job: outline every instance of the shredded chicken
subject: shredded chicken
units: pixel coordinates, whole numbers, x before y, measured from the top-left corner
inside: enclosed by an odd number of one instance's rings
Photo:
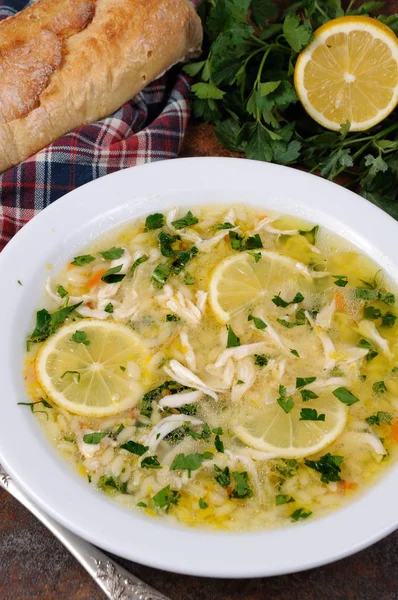
[[[355,441],[355,445],[360,445],[364,444],[370,446],[377,454],[381,455],[385,455],[386,451],[382,443],[378,437],[371,433],[355,432],[346,432],[342,437],[342,441],[344,441],[344,438],[349,438]]]
[[[170,285],[166,285],[163,290],[163,294],[158,294],[155,298],[159,304],[166,303],[166,306],[174,313],[189,324],[195,326],[199,324],[202,318],[202,312],[192,301],[187,298],[179,291],[173,294],[173,289]],[[201,296],[200,300],[203,304],[203,299]]]
[[[237,365],[237,381],[242,381],[243,383],[233,385],[231,393],[231,398],[232,402],[236,402],[251,388],[255,381],[256,377],[255,368],[252,361],[246,358]]]
[[[258,224],[254,230],[255,233],[260,232],[258,231],[264,230],[270,233],[280,235],[294,235],[299,233],[299,230],[282,230],[274,228],[271,224],[276,221],[279,217],[266,217],[268,218],[261,219]]]
[[[181,238],[193,242],[198,246],[203,240],[196,232],[188,227],[186,228],[177,230],[172,224],[173,221],[177,220],[179,211],[179,207],[175,207],[169,211],[166,216],[166,223],[169,228],[174,234],[178,234]]]
[[[198,391],[186,392],[168,395],[163,398],[158,402],[158,406],[162,408],[166,407],[173,408],[177,408],[189,404],[196,403],[205,394],[199,390]]]
[[[316,324],[324,329],[330,329],[332,322],[333,317],[336,309],[336,302],[334,298],[331,303],[323,308],[317,315],[315,320]]]
[[[170,360],[169,366],[164,367],[165,372],[176,381],[181,384],[200,390],[205,394],[211,396],[215,400],[219,400],[215,390],[208,387],[202,380],[176,360]]]
[[[199,425],[203,424],[203,421],[197,418],[182,414],[183,415],[172,415],[163,419],[156,425],[152,429],[145,443],[148,446],[151,453],[155,451],[159,443],[170,433],[185,423],[188,423],[192,425]]]
[[[202,252],[209,252],[220,242],[225,238],[226,234],[226,230],[222,230],[222,231],[218,233],[210,238],[202,241],[197,244],[198,250]],[[228,230],[229,231],[236,231],[239,227],[235,227]]]
[[[222,352],[218,358],[215,364],[215,368],[219,368],[225,365],[230,358],[232,358],[236,360],[240,360],[246,357],[262,352],[271,350],[266,342],[256,342],[258,343],[248,344],[244,345],[227,349]]]
[[[358,330],[360,334],[374,342],[385,355],[391,360],[394,356],[390,349],[388,341],[380,335],[374,323],[367,320],[361,320],[358,325]]]
[[[183,353],[188,367],[191,371],[196,371],[196,359],[194,351],[189,341],[188,334],[187,330],[185,329],[180,332],[180,337],[182,348]]]
[[[319,338],[323,347],[325,358],[324,369],[329,370],[333,369],[335,365],[335,359],[331,356],[335,353],[335,348],[333,343],[331,339],[326,333],[323,328],[316,324],[310,315],[308,311],[305,311],[306,318],[310,323],[314,330],[314,331]]]

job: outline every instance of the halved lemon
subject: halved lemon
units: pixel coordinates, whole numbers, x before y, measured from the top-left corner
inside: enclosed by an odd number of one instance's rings
[[[297,94],[307,113],[316,121],[328,129],[337,130],[348,120],[351,124],[350,131],[361,131],[376,125],[392,112],[398,102],[398,41],[393,31],[388,27],[375,19],[364,16],[346,16],[329,21],[316,30],[313,41],[309,45],[299,56],[295,67],[294,81]]]
[[[139,382],[129,375],[128,362],[139,363],[143,350],[138,338],[126,325],[92,319],[86,319],[62,327],[47,340],[39,352],[35,362],[36,371],[40,384],[51,400],[64,409],[75,414],[93,417],[105,416],[121,412],[135,405],[143,390]]]
[[[238,311],[254,302],[262,295],[266,293],[271,297],[279,293],[283,286],[288,281],[296,282],[300,272],[296,267],[297,261],[285,256],[275,253],[262,250],[261,259],[257,261],[252,255],[245,252],[230,257],[222,261],[214,271],[210,283],[210,304],[217,317],[223,322],[228,322]]]
[[[308,402],[296,402],[292,410],[287,415],[277,402],[256,409],[251,405],[248,411],[246,406],[240,413],[233,431],[241,441],[255,449],[270,453],[277,457],[290,458],[301,458],[318,452],[330,445],[342,432],[346,424],[348,412],[346,406],[332,396],[327,396]],[[318,415],[325,414],[325,421],[319,421],[299,420],[302,408],[313,408],[317,410]]]

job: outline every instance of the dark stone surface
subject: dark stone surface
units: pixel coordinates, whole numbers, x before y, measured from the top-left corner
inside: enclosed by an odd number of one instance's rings
[[[238,580],[220,580],[185,576],[168,573],[119,559],[115,559],[139,577],[175,600],[398,600],[398,530],[375,545],[353,556],[327,566],[301,573],[264,579]],[[103,600],[103,594],[77,562],[52,535],[32,515],[7,493],[0,489],[0,600]]]

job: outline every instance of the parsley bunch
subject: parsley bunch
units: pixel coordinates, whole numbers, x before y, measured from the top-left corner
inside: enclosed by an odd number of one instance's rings
[[[194,95],[193,111],[195,116],[215,125],[215,133],[220,143],[231,151],[244,153],[247,158],[283,164],[298,164],[331,180],[344,173],[344,183],[398,219],[398,206],[396,192],[398,185],[398,125],[396,111],[378,125],[365,132],[349,133],[350,123],[341,124],[340,132],[327,131],[308,116],[298,101],[293,84],[294,67],[298,54],[312,40],[314,31],[328,20],[345,15],[367,15],[382,8],[383,3],[376,0],[367,1],[354,9],[352,0],[344,11],[340,0],[299,0],[291,4],[281,15],[271,0],[205,0],[200,9],[205,32],[205,59],[185,66],[184,71],[197,79],[192,88]],[[398,33],[398,15],[378,15],[379,20]]]

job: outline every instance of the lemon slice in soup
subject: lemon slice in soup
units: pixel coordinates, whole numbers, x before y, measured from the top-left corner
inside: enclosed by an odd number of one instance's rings
[[[294,408],[287,414],[277,402],[256,409],[252,404],[248,410],[247,403],[240,413],[234,431],[238,438],[247,445],[259,450],[273,454],[277,457],[292,458],[301,458],[320,451],[329,445],[342,433],[347,421],[347,408],[338,400],[332,396],[328,395],[309,402],[300,402],[295,400]],[[317,415],[324,415],[324,420],[301,420],[301,411],[308,408],[317,410]]]
[[[36,361],[36,372],[42,388],[55,403],[66,410],[79,415],[100,417],[121,412],[135,405],[142,394],[142,387],[138,380],[129,373],[133,372],[136,377],[143,349],[136,335],[125,325],[92,319],[85,319],[63,327],[48,339],[39,352]],[[134,363],[135,367],[131,369],[129,364]]]
[[[262,250],[264,251],[245,252],[232,256],[222,261],[214,271],[210,283],[210,303],[215,314],[223,322],[228,322],[233,315],[243,308],[253,303],[263,295],[272,296],[279,293],[283,286],[289,281],[298,285],[299,278],[303,276],[303,272],[296,266],[300,263],[290,258],[276,253]]]

